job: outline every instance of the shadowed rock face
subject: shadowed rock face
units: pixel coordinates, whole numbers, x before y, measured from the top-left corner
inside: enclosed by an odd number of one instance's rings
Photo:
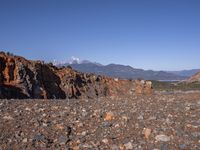
[[[45,64],[40,61],[33,61],[27,60],[23,57],[15,56],[8,55],[1,51],[0,56],[0,98],[19,98],[21,99],[26,98],[49,99],[54,99],[77,98],[87,98],[106,97],[111,96],[116,97],[126,95],[126,96],[134,94],[152,94],[152,89],[151,82],[147,81],[138,81],[120,80],[92,74],[87,74],[78,72],[70,68],[71,67],[57,69],[59,68],[51,65]]]

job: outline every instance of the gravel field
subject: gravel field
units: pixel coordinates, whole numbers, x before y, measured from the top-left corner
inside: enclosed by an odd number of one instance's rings
[[[133,150],[200,150],[200,92],[192,93],[171,93],[167,94],[157,92],[157,93],[151,96],[139,96],[120,98],[117,99],[111,98],[88,99],[82,100],[73,99],[69,100],[0,100],[0,150],[43,150],[47,149],[52,150],[80,150]]]

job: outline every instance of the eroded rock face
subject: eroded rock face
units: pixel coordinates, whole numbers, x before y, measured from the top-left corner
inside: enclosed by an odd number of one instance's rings
[[[49,64],[45,64],[40,61],[29,61],[22,57],[8,55],[2,52],[0,54],[0,98],[26,98],[49,99],[54,99],[77,98],[87,98],[106,97],[111,96],[116,97],[124,95],[141,94],[152,94],[152,85],[150,81],[139,80],[135,81],[114,79],[102,76],[98,76],[93,74],[86,74],[78,72],[69,67],[65,68],[58,68],[54,66]]]
[[[200,72],[197,73],[193,76],[189,78],[186,82],[190,83],[195,82],[200,82]]]
[[[30,61],[25,59],[21,57],[14,56],[10,56],[3,53],[1,53],[0,56],[0,65],[1,63],[0,69],[1,81],[0,85],[1,89],[1,97],[4,98],[43,98],[66,98],[65,94],[61,89],[59,85],[61,83],[60,79],[48,65],[46,65],[39,61]]]

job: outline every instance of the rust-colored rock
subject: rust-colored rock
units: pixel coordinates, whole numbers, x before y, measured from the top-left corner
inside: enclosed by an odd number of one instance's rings
[[[130,96],[134,94],[152,94],[152,85],[150,81],[143,81],[136,80],[136,81],[116,79],[100,76],[93,74],[87,74],[76,71],[69,67],[63,68],[58,68],[50,64],[45,64],[41,61],[33,61],[27,60],[22,57],[9,55],[4,53],[5,52],[0,52],[0,98],[19,98],[21,99],[26,98],[49,99],[54,99],[77,98],[87,98],[106,97],[110,96],[114,97],[123,96]]]
[[[148,128],[144,128],[143,131],[144,137],[147,139],[149,139],[150,133],[151,135],[152,130]]]
[[[113,120],[114,116],[115,115],[111,112],[108,112],[106,113],[105,114],[104,120],[106,121],[110,121]]]

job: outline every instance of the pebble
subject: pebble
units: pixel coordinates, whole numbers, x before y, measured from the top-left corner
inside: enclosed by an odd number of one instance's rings
[[[131,142],[127,142],[129,143],[124,144],[124,146],[126,149],[127,150],[132,150],[133,148],[133,146]]]
[[[87,109],[82,109],[82,116],[84,117],[88,115],[88,114],[86,110]]]
[[[147,119],[150,120],[155,120],[158,119],[154,116],[151,116]]]
[[[148,128],[144,128],[143,131],[143,133],[146,139],[148,139],[152,131],[152,130]]]
[[[195,138],[200,139],[200,132],[196,132],[192,133],[192,136]]]
[[[85,131],[84,130],[81,134],[82,136],[86,136],[87,132]]]
[[[70,139],[66,136],[60,136],[58,139],[59,144],[62,145],[66,144],[69,140]]]
[[[48,115],[44,113],[44,114],[41,115],[44,117],[46,117]]]
[[[56,124],[55,127],[55,129],[59,130],[63,130],[64,128],[65,127],[61,124]]]
[[[41,134],[38,134],[34,136],[33,141],[44,141],[45,140],[45,136]]]
[[[30,111],[32,110],[28,107],[26,107],[25,109],[26,111]]]
[[[139,115],[141,116],[138,116],[138,120],[143,120],[144,119],[143,115]]]
[[[106,112],[108,113],[105,113],[104,121],[109,121],[113,120],[114,116],[115,115],[111,112]]]
[[[118,146],[116,145],[111,145],[110,148],[112,150],[119,150]]]
[[[191,109],[191,108],[187,106],[186,108],[185,106],[185,110],[188,111]]]
[[[128,121],[128,117],[126,116],[122,116],[122,118],[126,123]]]
[[[166,142],[170,141],[170,137],[163,134],[159,135],[158,134],[155,138],[157,142],[158,141]]]
[[[45,123],[41,124],[45,127],[49,126]]]
[[[77,146],[76,146],[71,149],[75,150],[79,150],[81,149]]]
[[[108,139],[104,138],[106,139],[104,139],[101,141],[105,144],[108,144],[109,140],[108,142]]]
[[[28,140],[29,139],[25,138],[21,141],[24,143],[26,143]]]
[[[179,144],[179,149],[182,150],[186,150],[187,149],[187,145],[185,144]]]
[[[14,118],[9,115],[8,116],[4,116],[3,119],[8,120],[13,120]]]
[[[109,128],[107,127],[112,127],[112,123],[108,122],[103,122],[103,127]]]

